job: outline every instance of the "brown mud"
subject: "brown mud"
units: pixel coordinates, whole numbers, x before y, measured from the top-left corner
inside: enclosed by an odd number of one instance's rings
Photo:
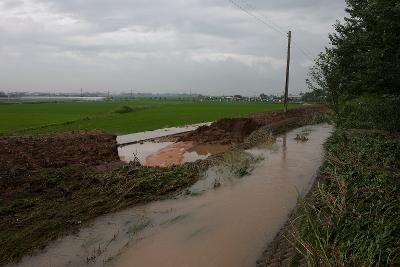
[[[196,130],[178,138],[181,141],[192,141],[197,144],[237,144],[242,142],[253,132],[263,126],[287,122],[288,120],[293,121],[299,121],[318,113],[327,111],[327,107],[317,106],[313,106],[311,107],[306,107],[291,109],[286,113],[282,111],[264,112],[237,118],[228,118],[222,119],[213,123],[209,126],[201,126]]]
[[[177,165],[181,163],[184,157],[185,152],[192,147],[193,147],[193,143],[191,142],[178,142],[163,148],[156,153],[153,154],[146,157],[145,161],[145,165],[148,166],[159,166],[163,167],[168,166]]]
[[[126,163],[137,162],[144,166],[157,167],[164,167],[183,164],[187,162],[194,162],[198,160],[204,160],[210,156],[222,153],[228,150],[230,147],[229,145],[215,144],[195,144],[191,141],[181,142],[179,141],[175,142],[155,142],[148,141],[144,142],[121,146],[118,149],[121,160]]]
[[[36,174],[46,169],[51,169],[60,168],[73,165],[88,165],[93,166],[100,165],[111,162],[119,161],[117,149],[116,136],[111,134],[95,131],[75,131],[62,133],[41,135],[13,136],[0,136],[0,190],[5,185],[10,186],[16,180],[32,175]]]
[[[193,132],[182,138],[184,142],[191,140],[196,143],[205,144],[203,143],[214,144],[228,144],[239,143],[244,140],[244,138],[257,129],[261,126],[254,120],[250,118],[226,118],[213,123],[211,126],[203,126],[199,128]]]

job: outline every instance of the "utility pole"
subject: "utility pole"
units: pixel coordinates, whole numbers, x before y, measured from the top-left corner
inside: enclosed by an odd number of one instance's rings
[[[81,97],[83,97],[83,89],[81,87]]]
[[[290,68],[290,64],[291,46],[291,31],[289,31],[288,34],[288,45],[287,60],[286,77],[285,89],[284,102],[284,112],[287,112],[288,106],[288,94],[289,84]]]
[[[131,88],[131,98],[133,98],[133,90]]]

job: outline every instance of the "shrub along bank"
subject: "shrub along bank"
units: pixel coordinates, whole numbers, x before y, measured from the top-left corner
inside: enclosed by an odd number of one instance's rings
[[[326,151],[325,162],[320,172],[320,179],[311,195],[303,201],[292,221],[291,227],[287,234],[303,259],[308,265],[339,266],[398,266],[400,262],[400,225],[397,220],[400,216],[400,137],[386,132],[371,130],[365,130],[337,129],[326,145]]]

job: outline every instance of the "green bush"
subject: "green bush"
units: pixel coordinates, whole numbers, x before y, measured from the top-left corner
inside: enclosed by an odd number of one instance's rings
[[[339,115],[338,124],[344,127],[351,128],[380,129],[392,132],[400,132],[400,113],[398,109],[400,106],[400,98],[390,97],[363,97],[348,102],[344,104]]]
[[[135,110],[131,107],[124,105],[120,107],[116,110],[113,112],[120,114],[130,113],[131,112]]]

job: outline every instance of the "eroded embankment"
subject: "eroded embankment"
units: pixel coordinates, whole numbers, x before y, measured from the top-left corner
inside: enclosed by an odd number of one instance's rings
[[[76,131],[56,134],[13,136],[0,136],[0,188],[7,187],[24,177],[30,176],[41,172],[46,169],[53,169],[73,165],[86,165],[93,166],[120,160],[117,151],[116,135],[95,131]]]
[[[115,161],[116,153],[115,140],[108,135],[98,134],[81,136],[82,132],[65,134],[28,137],[29,142],[21,142],[19,137],[1,137],[6,148],[0,155],[4,159],[14,150],[17,156],[10,156],[14,161],[8,161],[1,170],[6,170],[7,178],[13,178],[2,185],[0,209],[0,264],[18,260],[22,256],[46,245],[52,240],[76,230],[97,216],[124,208],[132,205],[169,197],[196,182],[202,172],[212,165],[225,159],[220,155],[213,156],[208,159],[176,166],[162,167],[147,167],[134,164],[124,164],[111,167],[103,164],[101,169],[92,165]],[[322,108],[308,108],[307,111],[299,111],[304,115],[292,117],[290,124],[286,119],[277,127],[265,125],[259,127],[269,127],[268,130],[281,129],[299,126],[306,124],[320,112]],[[256,131],[244,138],[245,147],[257,144],[260,139],[260,134]],[[246,173],[246,166],[235,166],[237,173]],[[35,172],[24,171],[24,165],[32,168]],[[20,173],[10,172],[15,166],[19,167]],[[262,131],[262,136],[268,135],[270,131]],[[263,115],[269,118],[269,112]],[[18,155],[23,155],[21,162]],[[33,163],[28,163],[31,158]]]
[[[213,144],[236,144],[241,143],[252,133],[256,130],[264,126],[270,126],[270,129],[285,130],[303,125],[305,120],[310,119],[323,113],[329,112],[325,106],[312,106],[310,107],[306,107],[287,110],[289,112],[278,111],[258,113],[257,114],[236,118],[226,118],[213,123],[209,126],[203,126],[194,131],[179,138],[180,141],[192,141],[200,144],[204,143]]]

